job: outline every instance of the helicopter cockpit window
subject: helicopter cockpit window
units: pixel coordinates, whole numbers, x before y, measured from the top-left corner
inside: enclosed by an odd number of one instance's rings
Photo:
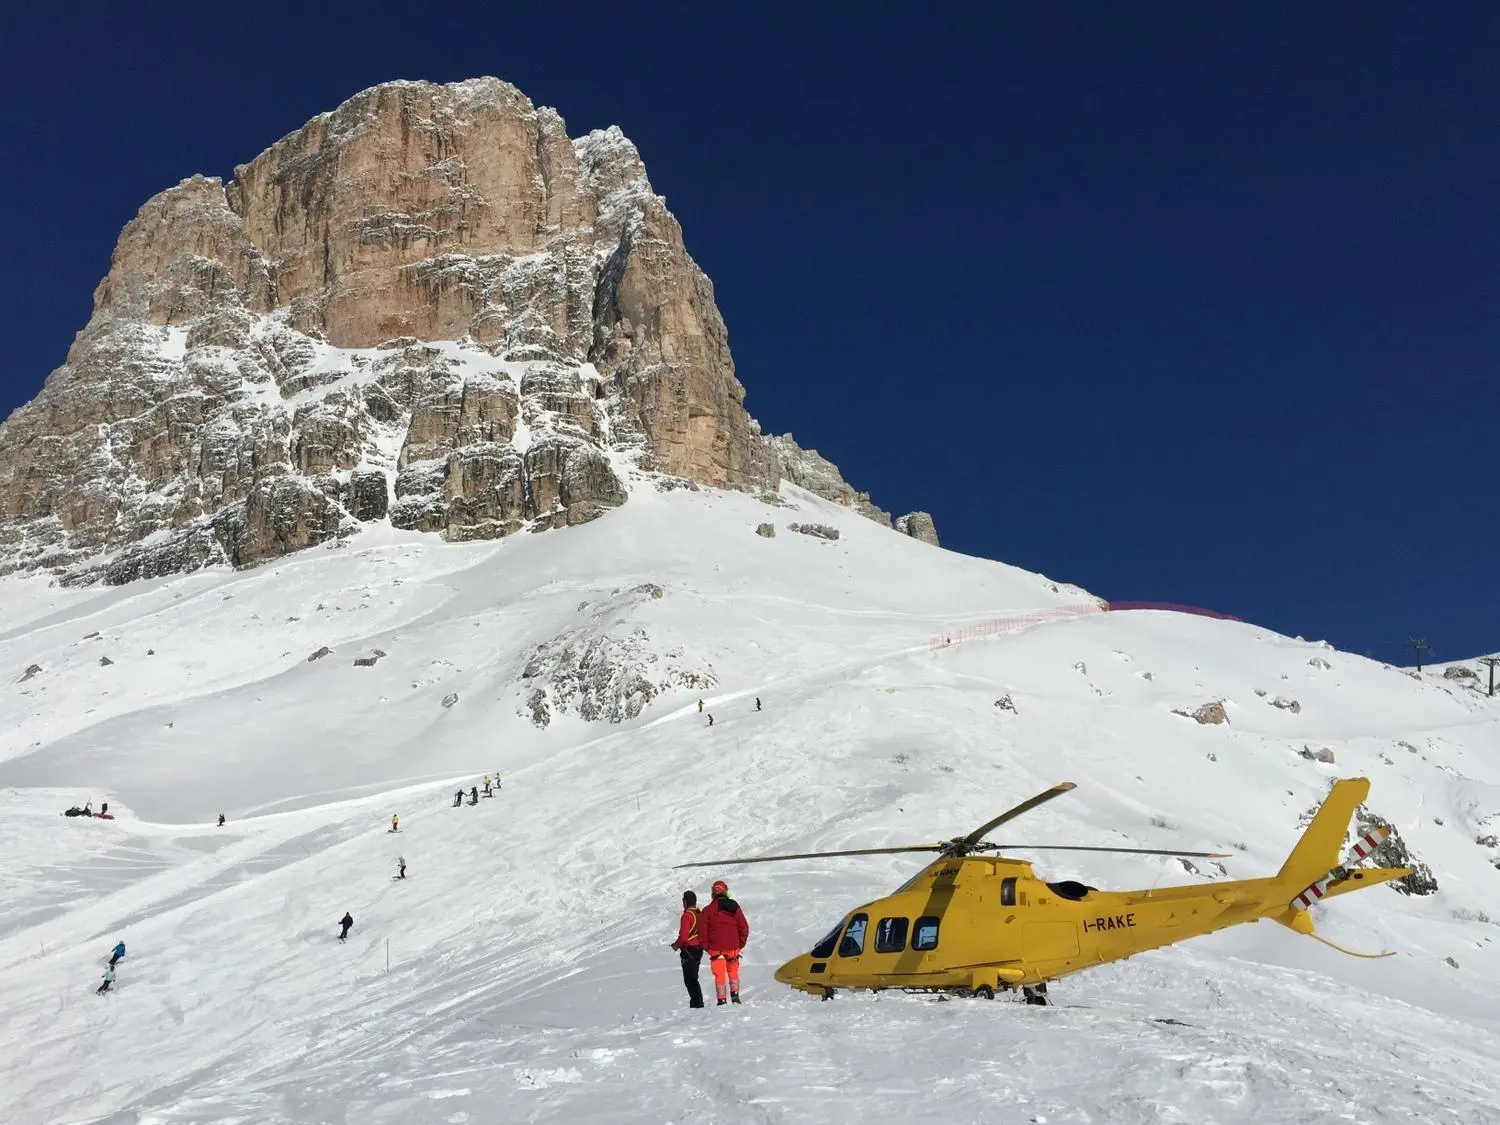
[[[1002,906],[1014,906],[1016,902],[1016,893],[1017,879],[1013,877],[1007,877],[1001,882],[1000,901]]]
[[[811,949],[810,954],[814,959],[825,959],[832,956],[840,934],[843,928],[842,920]]]
[[[877,925],[875,947],[876,953],[898,953],[905,950],[909,923],[907,918],[882,918]]]
[[[861,913],[853,916],[838,947],[838,954],[842,957],[859,956],[863,950],[865,933],[868,921],[868,916]]]
[[[939,918],[934,916],[925,916],[918,919],[913,930],[912,949],[920,951],[934,950],[937,946],[939,930]]]

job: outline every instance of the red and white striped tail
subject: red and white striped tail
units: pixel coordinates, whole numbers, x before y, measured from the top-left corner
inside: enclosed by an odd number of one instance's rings
[[[1341,867],[1348,867],[1364,859],[1381,844],[1389,834],[1389,829],[1378,827],[1363,835],[1355,842]],[[1313,903],[1324,897],[1327,889],[1335,880],[1335,872],[1330,872],[1321,879],[1308,887],[1291,901],[1292,909],[1305,910]]]

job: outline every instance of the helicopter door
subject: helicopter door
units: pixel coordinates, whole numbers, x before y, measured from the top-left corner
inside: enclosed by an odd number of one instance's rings
[[[868,915],[860,913],[852,917],[838,947],[838,953],[840,957],[856,957],[862,954],[864,947],[865,932],[868,924]]]
[[[1079,952],[1078,933],[1076,923],[1069,921],[1027,921],[1023,929],[1023,955],[1027,961],[1044,963],[1076,958]]]

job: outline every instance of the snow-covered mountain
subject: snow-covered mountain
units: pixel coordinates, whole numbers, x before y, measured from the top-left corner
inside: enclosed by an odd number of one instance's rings
[[[121,233],[89,321],[37,397],[0,425],[0,573],[46,569],[73,583],[122,583],[222,562],[244,567],[380,525],[474,540],[580,524],[627,500],[613,455],[703,486],[773,491],[782,476],[854,505],[856,495],[831,465],[787,439],[770,445],[746,410],[712,285],[687,252],[680,227],[650,183],[637,150],[615,126],[571,140],[559,115],[494,77],[455,83],[391,82],[361,92],[236,169],[231,183],[196,175],[150,199]],[[935,542],[930,517],[918,512],[899,529]],[[892,523],[860,493],[867,516]]]
[[[67,588],[41,575],[0,579],[0,826],[0,1097],[17,1125],[347,1122],[1159,1122],[1498,1121],[1500,703],[1436,672],[1420,676],[1241,623],[1171,613],[1109,611],[1080,589],[924,544],[786,482],[774,496],[686,487],[615,457],[628,502],[579,527],[463,544],[382,525],[246,571],[221,566],[114,587]],[[1375,889],[1314,908],[1321,933],[1348,948],[1396,956],[1358,961],[1272,924],[1247,926],[1074,976],[1053,987],[1054,1007],[883,994],[819,1002],[776,985],[770,974],[847,910],[897,886],[920,860],[898,856],[678,873],[672,864],[736,854],[922,842],[954,836],[1060,779],[1079,787],[1011,827],[1020,840],[1227,851],[1224,863],[1039,851],[1037,870],[1122,889],[1275,872],[1332,778],[1371,777],[1367,814],[1385,819],[1437,884]],[[751,920],[743,1008],[688,1011],[671,941],[681,889],[725,876]],[[500,770],[499,797],[454,809],[453,791]],[[92,994],[117,939],[129,945],[115,995]],[[62,808],[108,800],[114,821],[60,818]],[[357,922],[347,946],[334,940],[345,909]]]

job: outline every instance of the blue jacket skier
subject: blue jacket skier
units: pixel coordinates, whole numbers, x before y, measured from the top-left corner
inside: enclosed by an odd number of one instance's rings
[[[124,958],[126,954],[126,944],[121,940],[114,948],[108,965],[112,968],[116,965],[118,961]]]

